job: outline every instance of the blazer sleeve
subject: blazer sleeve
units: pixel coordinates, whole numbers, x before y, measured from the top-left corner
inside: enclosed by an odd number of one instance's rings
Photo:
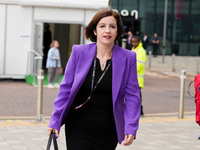
[[[68,102],[71,89],[72,85],[74,81],[74,78],[76,66],[76,60],[77,58],[75,50],[75,46],[72,47],[72,52],[67,64],[66,67],[64,76],[60,85],[60,90],[54,102],[54,110],[51,116],[50,123],[49,122],[49,127],[59,130],[60,130],[61,121],[61,117],[62,113],[66,106]]]
[[[131,134],[135,136],[136,138],[136,134],[139,124],[140,112],[141,107],[140,92],[137,77],[136,57],[136,53],[134,51],[134,55],[132,57],[130,65],[129,75],[127,83],[125,90],[125,104],[126,104],[124,113],[125,125],[125,135],[127,134]]]

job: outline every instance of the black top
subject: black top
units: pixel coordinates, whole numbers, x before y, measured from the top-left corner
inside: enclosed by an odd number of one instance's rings
[[[84,134],[85,137],[86,136],[91,135],[91,136],[95,135],[95,139],[99,141],[99,142],[102,141],[105,145],[105,137],[107,137],[116,142],[117,137],[116,134],[116,130],[113,113],[112,94],[112,62],[111,64],[105,75],[102,79],[98,86],[93,93],[90,100],[83,106],[80,108],[76,110],[73,109],[84,102],[85,102],[91,91],[91,84],[92,78],[93,64],[92,64],[87,76],[82,86],[76,96],[69,112],[66,119],[66,128],[70,128],[70,130],[72,130],[71,128],[76,128],[76,130],[80,134]],[[94,86],[103,72],[101,69],[99,60],[97,57],[96,68],[95,77]],[[97,135],[104,139],[99,139],[96,137]],[[106,67],[111,59],[107,60]],[[85,135],[86,130],[88,135]]]

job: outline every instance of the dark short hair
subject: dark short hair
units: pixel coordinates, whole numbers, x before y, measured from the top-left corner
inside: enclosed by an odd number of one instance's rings
[[[97,40],[97,38],[95,34],[94,35],[94,30],[96,30],[96,27],[98,23],[101,19],[109,16],[113,16],[116,20],[117,26],[117,35],[115,41],[117,41],[121,36],[124,32],[124,29],[120,14],[111,10],[102,10],[98,12],[92,19],[88,25],[89,26],[86,26],[84,30],[85,30],[85,35],[86,39],[88,39],[93,42],[96,42]]]
[[[137,39],[139,42],[141,39],[139,36],[135,35],[131,38],[133,39]]]

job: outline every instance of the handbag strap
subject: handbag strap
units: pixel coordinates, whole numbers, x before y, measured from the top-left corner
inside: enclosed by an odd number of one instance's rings
[[[52,140],[53,140],[54,146],[54,150],[58,150],[57,140],[56,139],[55,133],[56,132],[52,131],[49,137],[48,144],[47,145],[47,149],[45,150],[50,150],[50,148]]]

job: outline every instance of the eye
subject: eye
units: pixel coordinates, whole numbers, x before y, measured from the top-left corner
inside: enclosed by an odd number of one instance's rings
[[[98,27],[102,28],[106,26],[105,25],[101,25]]]
[[[116,27],[117,26],[111,25],[111,28],[115,29]]]

